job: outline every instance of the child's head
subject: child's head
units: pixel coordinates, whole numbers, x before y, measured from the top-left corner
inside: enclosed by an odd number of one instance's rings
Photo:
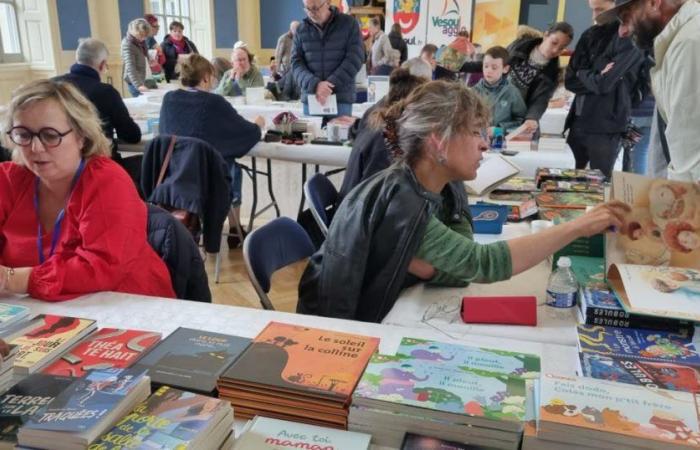
[[[507,50],[499,45],[488,49],[484,55],[483,64],[483,72],[484,78],[488,83],[493,84],[497,83],[510,68],[508,64],[509,60],[509,54]]]

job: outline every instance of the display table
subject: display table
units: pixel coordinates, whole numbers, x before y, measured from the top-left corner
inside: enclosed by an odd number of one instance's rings
[[[566,118],[569,112],[568,106],[563,108],[548,108],[543,115],[539,122],[541,134],[558,135],[562,135],[565,126]]]

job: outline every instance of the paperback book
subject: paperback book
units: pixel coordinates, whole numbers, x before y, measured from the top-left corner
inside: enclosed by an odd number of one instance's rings
[[[507,159],[497,154],[487,154],[477,171],[476,179],[464,182],[466,190],[471,194],[479,196],[484,195],[497,187],[502,183],[520,172],[520,168]]]
[[[535,195],[535,199],[538,207],[548,209],[580,209],[584,210],[590,206],[595,206],[604,202],[604,195],[599,193],[575,192],[542,192]]]
[[[536,172],[535,180],[538,187],[544,182],[549,180],[556,181],[582,182],[595,183],[603,183],[605,179],[604,173],[597,169],[579,169],[557,168],[538,168]]]
[[[401,448],[401,450],[493,450],[493,448],[483,446],[444,440],[438,438],[425,436],[411,433],[407,433],[404,438]]]
[[[522,177],[515,176],[511,178],[504,182],[499,185],[492,193],[520,192],[525,193],[529,193],[537,191],[538,189],[534,178]]]
[[[604,190],[602,183],[581,181],[567,181],[545,180],[540,185],[540,190],[546,192],[581,192],[598,193],[602,194]]]
[[[30,313],[30,309],[27,307],[19,305],[5,304],[0,304],[0,331],[6,330],[10,326],[27,318]]]
[[[554,222],[555,224],[567,222],[577,218],[585,214],[585,209],[577,209],[555,208],[538,208],[538,218],[541,220],[548,220]]]

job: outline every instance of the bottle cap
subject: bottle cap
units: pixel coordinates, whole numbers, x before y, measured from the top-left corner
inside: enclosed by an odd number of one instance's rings
[[[569,257],[560,257],[557,262],[557,267],[562,268],[570,268],[571,266],[571,261]]]

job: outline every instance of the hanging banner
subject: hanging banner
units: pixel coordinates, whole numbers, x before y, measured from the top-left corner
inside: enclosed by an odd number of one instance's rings
[[[515,40],[519,20],[521,0],[476,0],[474,14],[474,32],[472,38],[472,42],[476,42],[480,44],[484,50],[497,45],[506,46]]]
[[[390,30],[394,23],[398,23],[401,27],[403,37],[407,44],[409,57],[418,56],[422,47],[426,44],[427,31],[428,19],[427,21],[429,0],[386,0],[386,16],[385,30]]]
[[[456,37],[461,28],[464,28],[471,33],[472,14],[472,0],[431,0],[428,2],[427,29],[427,34],[426,41],[439,47],[450,44]]]

